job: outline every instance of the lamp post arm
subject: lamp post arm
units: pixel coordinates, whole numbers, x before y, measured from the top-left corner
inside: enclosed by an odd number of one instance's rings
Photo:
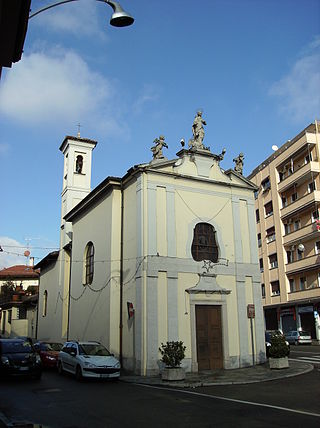
[[[65,1],[61,1],[48,6],[41,9],[36,12],[29,15],[29,19],[30,19],[39,14],[47,10],[63,4],[73,2],[78,1],[80,0],[63,0]],[[114,8],[112,2],[110,2],[106,0],[95,0],[97,1],[109,4],[110,6]]]

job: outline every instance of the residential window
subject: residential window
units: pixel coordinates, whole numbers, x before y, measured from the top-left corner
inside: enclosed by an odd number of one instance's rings
[[[284,180],[285,177],[283,171],[279,171],[279,180],[280,182]]]
[[[27,312],[26,307],[22,306],[20,306],[18,310],[18,319],[26,319],[27,317]]]
[[[94,246],[92,242],[88,242],[85,253],[85,280],[84,284],[87,285],[91,284],[93,280],[94,270]]]
[[[292,203],[296,201],[297,199],[297,192],[294,192],[291,196],[291,201]]]
[[[314,181],[308,184],[308,193],[313,193],[311,192],[315,191],[316,187],[315,188],[315,183]]]
[[[257,237],[258,243],[258,244],[259,249],[262,245],[261,237],[261,233],[258,233]]]
[[[317,241],[315,244],[315,252],[316,254],[320,254],[320,241]]]
[[[286,207],[287,205],[287,198],[284,196],[281,197],[282,204],[282,208]]]
[[[290,280],[289,278],[289,282],[290,292],[295,292],[295,281],[292,277]]]
[[[262,273],[264,271],[263,260],[261,257],[259,260],[260,272]]]
[[[290,250],[289,250],[286,252],[287,256],[287,262],[288,264],[293,262],[294,261],[293,252]]]
[[[270,189],[271,185],[269,177],[268,178],[264,180],[261,184],[263,191],[264,192]]]
[[[319,220],[319,210],[317,209],[316,211],[312,212],[311,219],[312,223],[316,221],[318,218]]]
[[[260,218],[259,209],[256,209],[256,222],[259,223],[260,222]]]
[[[47,309],[48,297],[48,293],[46,289],[43,294],[43,306],[42,315],[44,318],[47,314]]]
[[[268,229],[267,228],[266,235],[266,242],[269,243],[275,241],[276,238],[275,233],[275,228],[274,226],[272,227]]]
[[[197,261],[209,260],[215,263],[218,261],[219,254],[218,253],[218,246],[216,240],[216,232],[214,228],[211,224],[205,223],[198,223],[194,229],[194,234],[191,251],[193,259]]]
[[[299,230],[301,226],[301,224],[300,219],[296,220],[294,222],[294,231]]]
[[[310,153],[306,156],[305,157],[304,161],[306,165],[308,163],[311,161],[312,161],[312,154]]]
[[[275,281],[271,282],[271,292],[272,296],[280,295],[280,287],[278,279],[277,281]]]
[[[303,251],[298,248],[297,249],[297,260],[301,260],[303,257]]]
[[[306,288],[306,277],[300,277],[300,283],[299,281],[300,290],[305,290]]]
[[[77,155],[76,160],[76,164],[75,169],[76,167],[76,173],[82,174],[80,173],[82,173],[83,165],[83,156],[81,155]]]
[[[291,228],[289,223],[285,223],[284,226],[285,231],[285,235],[289,234],[291,232],[290,228],[291,230]]]
[[[269,202],[264,206],[265,210],[265,217],[268,217],[272,215],[273,213],[273,208],[272,201]]]
[[[262,298],[265,298],[265,284],[261,284],[261,290]]]
[[[273,254],[269,256],[270,269],[277,268],[278,266],[277,253]]]
[[[258,192],[259,194],[258,190],[255,190],[254,193],[254,198],[255,200],[258,199]]]

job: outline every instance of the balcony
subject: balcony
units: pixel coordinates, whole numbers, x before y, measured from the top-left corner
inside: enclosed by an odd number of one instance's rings
[[[288,234],[283,236],[283,244],[286,245],[292,245],[296,243],[302,243],[307,241],[317,236],[320,238],[320,234],[318,230],[317,232],[316,222],[309,224],[304,227],[294,231]]]
[[[298,199],[294,202],[287,206],[282,208],[280,211],[281,218],[282,220],[288,217],[295,215],[300,211],[304,211],[304,210],[309,208],[314,202],[320,202],[320,191],[316,190],[310,193],[309,193]]]
[[[288,293],[288,300],[289,302],[298,300],[305,299],[318,298],[320,294],[320,288],[315,284],[313,288],[309,288]]]
[[[316,254],[309,257],[306,257],[286,265],[286,274],[289,275],[289,274],[302,273],[306,271],[318,269],[320,268],[320,254]]]
[[[295,184],[299,186],[303,183],[311,179],[313,173],[320,174],[320,163],[317,161],[312,161],[297,169],[289,176],[285,178],[285,179],[278,183],[278,191],[281,193],[285,191],[291,187]]]

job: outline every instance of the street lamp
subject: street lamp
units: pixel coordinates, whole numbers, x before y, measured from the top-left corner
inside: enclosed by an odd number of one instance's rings
[[[112,7],[113,11],[110,21],[110,25],[117,27],[122,27],[131,25],[134,21],[134,19],[131,15],[124,11],[120,4],[116,1],[102,0],[95,0],[97,1],[105,3]],[[45,7],[30,15],[29,14],[29,19],[30,19],[42,12],[57,6],[71,2],[78,1],[80,0],[64,0]]]

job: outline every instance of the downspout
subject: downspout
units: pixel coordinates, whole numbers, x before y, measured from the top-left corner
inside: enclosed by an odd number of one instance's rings
[[[37,308],[36,323],[35,338],[38,339],[38,327],[39,313],[40,297],[40,287],[41,273],[39,273],[39,277],[38,290],[38,297]]]
[[[121,223],[120,228],[120,280],[120,299],[119,334],[119,360],[122,368],[123,346],[123,226],[124,218],[123,220],[124,206],[123,185],[121,181],[121,208],[120,219]]]
[[[68,308],[67,327],[67,342],[69,339],[69,332],[70,316],[70,312],[71,294],[71,281],[72,263],[72,246],[71,244],[70,251],[70,259],[69,274],[69,278],[68,297]]]

